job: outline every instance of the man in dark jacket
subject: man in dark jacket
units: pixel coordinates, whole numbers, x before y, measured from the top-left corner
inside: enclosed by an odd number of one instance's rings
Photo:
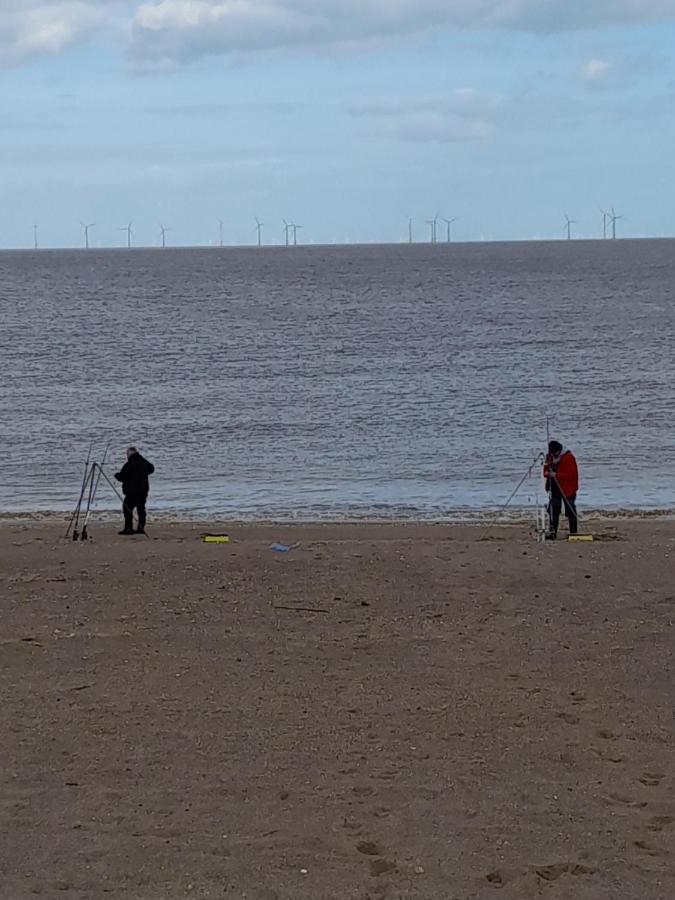
[[[135,447],[128,447],[127,452],[127,461],[120,472],[116,473],[114,477],[122,483],[122,490],[125,498],[123,506],[124,520],[124,528],[120,533],[121,535],[144,534],[146,519],[146,502],[149,491],[149,476],[153,474],[155,470],[153,465],[140,455]],[[138,528],[134,532],[133,525],[133,509],[137,508],[138,522]]]
[[[578,531],[578,519],[576,505],[576,499],[579,487],[579,478],[577,462],[572,452],[563,448],[562,444],[557,441],[550,441],[543,472],[546,483],[546,488],[550,496],[549,510],[550,528],[547,539],[556,540],[561,512],[564,504],[565,513],[569,523],[569,531],[571,535],[576,535]]]

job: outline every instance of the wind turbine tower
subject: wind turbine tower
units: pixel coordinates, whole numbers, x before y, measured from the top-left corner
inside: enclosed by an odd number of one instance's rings
[[[256,224],[257,240],[257,246],[260,248],[262,245],[262,230],[264,226],[264,223],[260,222],[256,216],[255,220]]]
[[[95,223],[86,224],[81,221],[81,226],[83,230],[84,238],[84,244],[86,250],[90,248],[89,236],[89,232],[91,228],[95,227]]]
[[[572,220],[567,214],[565,214],[566,226],[567,240],[570,241],[572,240],[571,225],[577,224],[576,220]]]
[[[412,217],[410,217],[408,223],[408,243],[411,244],[413,243],[413,221]]]
[[[160,228],[162,244],[162,248],[166,249],[166,235],[167,233],[170,229],[160,224]]]
[[[616,214],[614,207],[612,207],[610,219],[612,227],[612,239],[616,240],[617,236],[616,231],[616,225],[617,221],[622,220],[625,216]]]
[[[218,220],[219,226],[219,247],[222,248],[223,246],[223,230],[224,224],[223,220],[219,218]]]
[[[133,233],[132,229],[133,221],[132,219],[127,226],[119,229],[121,231],[126,232],[127,236],[127,248],[131,250],[132,244],[132,239]]]
[[[291,224],[284,219],[282,219],[283,225],[284,242],[286,247],[289,247],[290,243],[290,236]]]
[[[34,250],[38,250],[39,247],[38,242],[38,225],[34,224],[33,228],[34,236]]]
[[[302,229],[304,226],[293,223],[291,222],[290,227],[293,231],[293,246],[297,246],[297,233],[298,229]]]
[[[457,217],[450,219],[444,218],[443,220],[446,224],[446,242],[451,244],[452,238],[452,225],[457,221]]]

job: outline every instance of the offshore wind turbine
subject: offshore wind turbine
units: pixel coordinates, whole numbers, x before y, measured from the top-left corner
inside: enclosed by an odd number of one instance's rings
[[[293,231],[293,246],[297,246],[297,233],[298,229],[302,229],[304,226],[293,223],[290,223],[290,227]]]
[[[408,223],[408,243],[411,244],[413,243],[413,221],[412,217],[410,217]]]
[[[576,220],[572,220],[566,213],[565,215],[566,225],[567,239],[568,241],[572,240],[571,227],[573,224],[577,224]]]
[[[133,233],[132,229],[133,221],[132,219],[127,226],[119,229],[121,231],[126,232],[127,236],[127,248],[131,250],[132,244],[132,239]]]
[[[430,225],[430,243],[435,243],[436,229],[435,220],[426,220],[425,224]]]
[[[34,224],[33,228],[34,236],[34,248],[36,251],[39,247],[38,242],[38,225]]]
[[[255,229],[257,233],[257,246],[260,248],[262,245],[262,228],[265,227],[264,223],[260,222],[257,217],[255,219],[256,225]]]
[[[452,239],[451,228],[453,224],[457,221],[457,217],[450,219],[444,218],[443,220],[446,224],[446,242],[451,244]]]
[[[80,222],[81,226],[83,230],[84,238],[84,243],[85,249],[90,249],[89,236],[89,232],[91,228],[95,227],[95,223],[85,224],[84,222]]]
[[[625,216],[616,214],[614,207],[612,207],[610,219],[612,227],[612,239],[616,241],[616,225],[617,221],[622,220]]]
[[[607,226],[610,219],[610,214],[605,211],[601,209],[601,211],[603,218],[603,239],[607,239]]]
[[[283,225],[284,242],[286,247],[289,247],[290,243],[290,232],[292,225],[284,219],[282,219]]]
[[[219,245],[222,249],[223,245],[223,231],[224,223],[222,219],[218,218],[219,228]]]
[[[165,250],[166,246],[166,233],[172,229],[167,228],[161,224],[159,225],[160,229],[162,244],[162,246]]]

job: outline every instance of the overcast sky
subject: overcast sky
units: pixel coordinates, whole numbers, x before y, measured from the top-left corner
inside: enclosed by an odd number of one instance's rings
[[[567,212],[579,237],[601,234],[601,206],[624,214],[619,234],[633,236],[675,234],[675,0],[117,0],[0,0],[0,247],[31,245],[36,222],[42,246],[80,245],[82,220],[93,223],[92,245],[120,245],[126,238],[120,228],[133,218],[136,243],[158,244],[160,222],[172,229],[166,237],[177,244],[218,242],[218,218],[223,218],[225,243],[252,242],[255,215],[266,223],[265,239],[280,242],[282,216],[302,224],[304,241],[402,240],[412,215],[418,240],[429,236],[425,221],[435,214],[457,218],[456,239],[561,238]]]

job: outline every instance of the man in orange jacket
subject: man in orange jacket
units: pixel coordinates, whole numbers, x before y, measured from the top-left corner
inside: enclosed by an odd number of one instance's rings
[[[563,503],[568,521],[570,534],[575,535],[578,531],[578,520],[576,506],[576,498],[579,486],[579,479],[577,462],[571,451],[563,450],[563,446],[557,441],[550,441],[543,472],[546,483],[546,489],[550,494],[549,509],[550,530],[546,538],[552,541],[556,539]]]

